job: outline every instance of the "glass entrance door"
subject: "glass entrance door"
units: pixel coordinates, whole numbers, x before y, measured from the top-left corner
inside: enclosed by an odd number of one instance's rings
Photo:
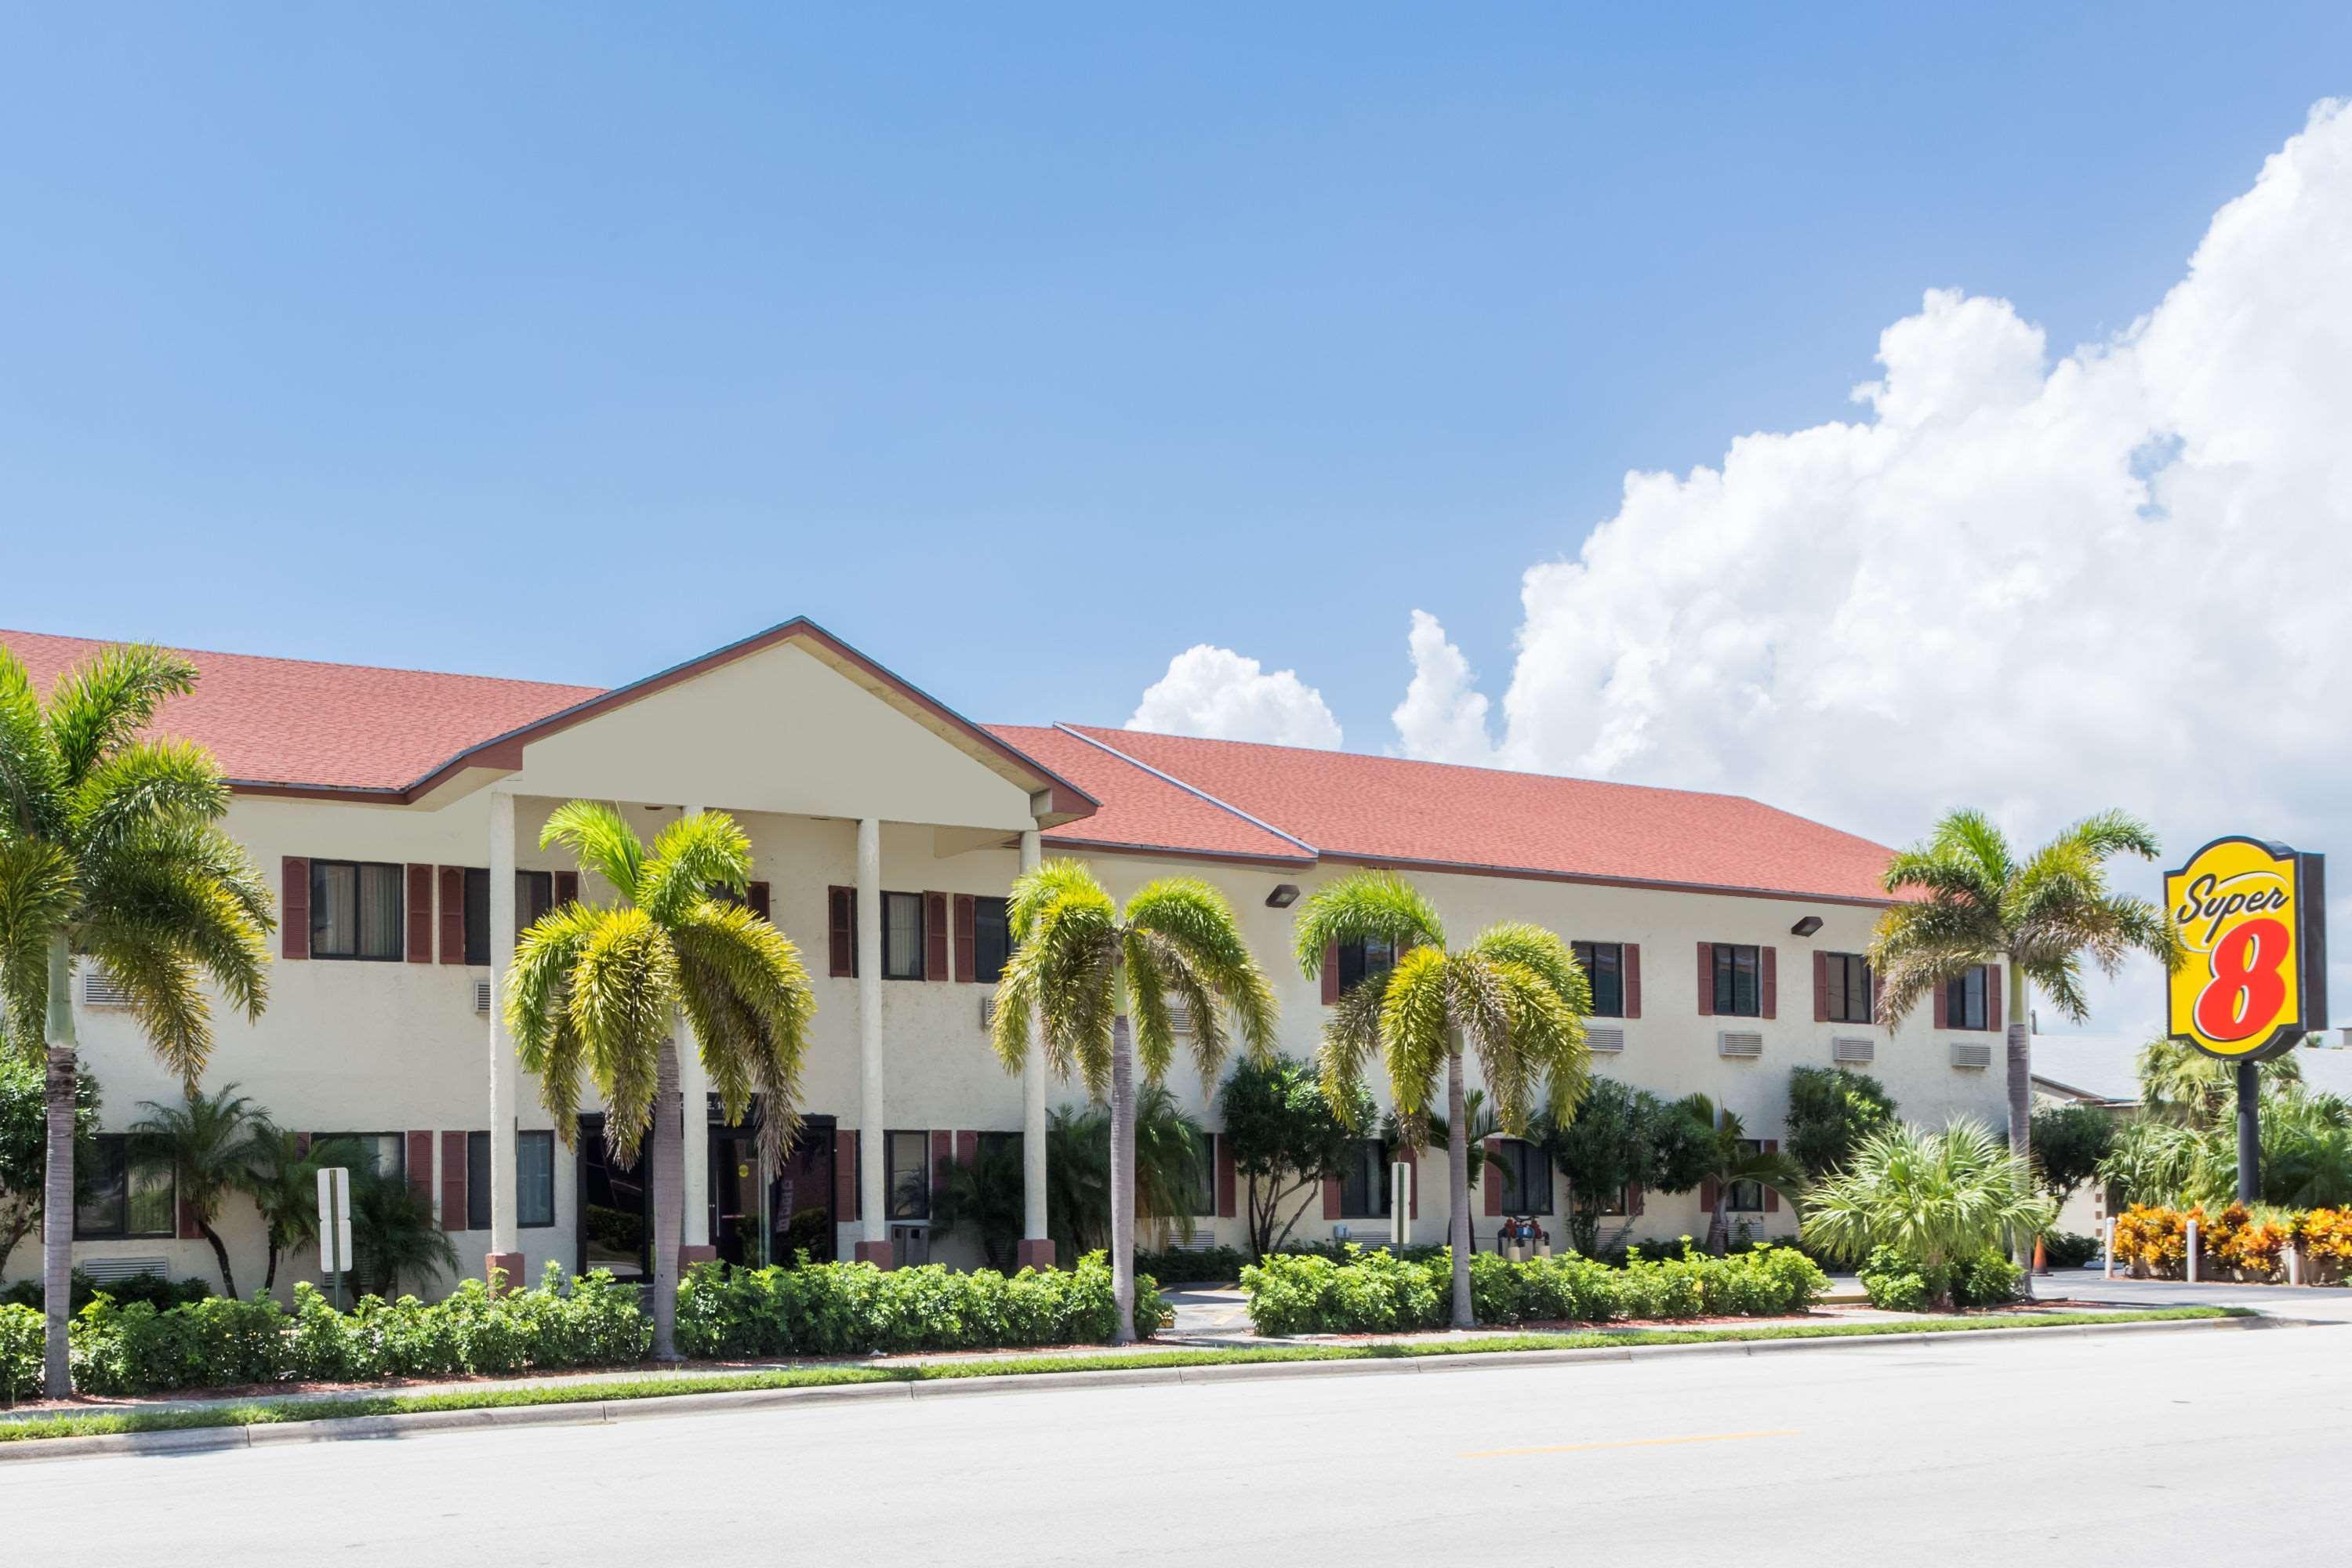
[[[828,1115],[804,1118],[799,1137],[784,1157],[782,1170],[772,1186],[770,1211],[773,1220],[772,1255],[775,1262],[790,1266],[803,1250],[813,1262],[832,1262],[836,1256],[835,1182],[835,1135],[834,1119]]]
[[[756,1130],[713,1126],[709,1134],[709,1171],[710,1238],[719,1259],[738,1267],[758,1268],[769,1262],[763,1183],[759,1180],[760,1160]]]
[[[579,1239],[577,1272],[605,1268],[620,1279],[641,1280],[650,1278],[651,1207],[646,1179],[646,1151],[641,1146],[635,1164],[617,1167],[606,1147],[604,1115],[593,1112],[577,1118]]]

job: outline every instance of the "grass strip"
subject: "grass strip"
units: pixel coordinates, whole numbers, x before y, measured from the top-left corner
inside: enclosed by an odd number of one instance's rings
[[[1244,1348],[1185,1348],[1108,1354],[1023,1356],[879,1366],[828,1365],[726,1374],[688,1375],[520,1387],[490,1386],[425,1394],[386,1394],[318,1400],[265,1400],[191,1409],[63,1415],[0,1422],[0,1443],[79,1436],[314,1421],[351,1417],[632,1400],[686,1394],[1131,1369],[1284,1363],[1408,1359],[1548,1350],[1875,1336],[2252,1316],[2246,1308],[2181,1307],[2106,1312],[2065,1312],[2030,1316],[1670,1330],[1537,1331],[1440,1342],[1290,1344]]]

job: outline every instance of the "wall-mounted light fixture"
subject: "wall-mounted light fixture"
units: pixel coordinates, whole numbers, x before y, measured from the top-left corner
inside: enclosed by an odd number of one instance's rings
[[[1820,917],[1809,914],[1797,921],[1790,929],[1791,934],[1800,937],[1810,937],[1820,930],[1823,922]]]
[[[1276,885],[1267,896],[1265,901],[1267,907],[1277,909],[1286,909],[1291,906],[1299,896],[1300,889],[1297,884],[1282,883]]]

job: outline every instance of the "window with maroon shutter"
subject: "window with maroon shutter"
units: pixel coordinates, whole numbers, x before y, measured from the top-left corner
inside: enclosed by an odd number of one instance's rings
[[[558,870],[553,873],[552,889],[552,902],[556,908],[578,901],[580,895],[580,874],[575,870]]]
[[[468,1227],[468,1185],[467,1133],[462,1131],[443,1131],[439,1136],[440,1156],[439,1180],[442,1230],[459,1231]]]
[[[949,895],[942,892],[928,891],[924,894],[926,952],[925,978],[936,982],[947,982],[951,979]]]
[[[953,900],[954,980],[958,983],[970,983],[973,980],[976,962],[976,900],[973,895],[959,894]]]
[[[309,858],[288,856],[281,859],[281,897],[280,910],[281,958],[301,960],[309,958],[310,925],[310,877]]]
[[[1769,1020],[1777,1017],[1777,948],[1769,945],[1759,948],[1759,978],[1760,1018]]]
[[[438,909],[438,961],[444,964],[463,964],[467,962],[466,873],[463,868],[444,866],[438,868],[439,904]]]
[[[1829,953],[1817,949],[1812,954],[1813,1020],[1818,1023],[1830,1021],[1829,999]]]
[[[1638,943],[1626,943],[1622,945],[1624,974],[1625,1018],[1639,1019],[1642,1015],[1641,950]]]
[[[828,888],[829,974],[837,977],[854,976],[857,973],[856,940],[856,896],[855,888],[836,885]]]
[[[2003,1029],[2003,1000],[2001,991],[2002,966],[1996,964],[1985,966],[1986,1028],[1997,1032]]]
[[[1215,1141],[1216,1215],[1222,1218],[1234,1218],[1237,1213],[1237,1173],[1234,1153],[1228,1138],[1219,1136]]]
[[[1949,985],[1938,985],[1934,988],[1933,995],[1932,1024],[1935,1028],[1940,1030],[1950,1027]]]
[[[763,921],[772,921],[772,896],[771,884],[764,880],[753,880],[748,883],[746,902],[751,912]]]
[[[1328,1221],[1340,1219],[1342,1212],[1342,1196],[1339,1180],[1334,1178],[1325,1178],[1321,1184],[1322,1217]]]
[[[406,961],[413,963],[429,963],[433,962],[434,920],[434,867],[412,863],[406,866]]]
[[[1696,944],[1697,972],[1697,1011],[1701,1016],[1712,1016],[1714,1010],[1715,963],[1713,943],[1702,942]]]

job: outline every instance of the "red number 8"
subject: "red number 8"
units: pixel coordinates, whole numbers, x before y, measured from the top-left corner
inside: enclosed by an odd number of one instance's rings
[[[2280,973],[2291,952],[2291,936],[2284,921],[2261,918],[2237,924],[2212,951],[2213,978],[2197,1000],[2193,1015],[2200,1032],[2214,1041],[2231,1042],[2250,1037],[2271,1026],[2285,1000],[2285,983]]]

